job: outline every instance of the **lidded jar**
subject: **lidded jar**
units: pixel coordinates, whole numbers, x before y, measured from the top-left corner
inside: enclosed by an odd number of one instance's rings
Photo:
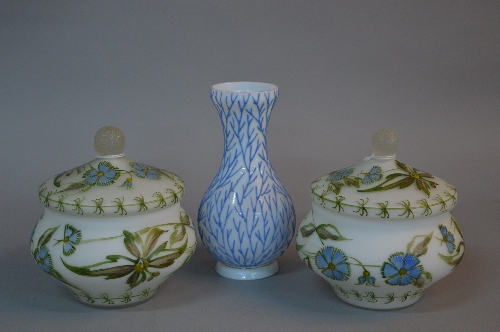
[[[401,308],[415,303],[429,286],[450,273],[461,261],[465,246],[461,230],[449,211],[453,208],[457,200],[457,191],[451,184],[426,172],[420,171],[394,158],[399,143],[396,134],[389,130],[383,129],[376,132],[372,138],[373,155],[358,165],[341,169],[317,178],[311,185],[312,208],[300,225],[297,233],[296,248],[301,259],[317,274],[327,281],[341,300],[357,307],[380,310]]]
[[[121,307],[135,305],[146,301],[154,295],[162,282],[190,258],[196,247],[195,231],[189,217],[179,204],[184,194],[184,182],[180,177],[170,172],[128,159],[123,154],[125,139],[121,130],[107,125],[97,132],[94,139],[94,145],[98,155],[96,159],[46,180],[39,188],[39,199],[46,209],[31,234],[31,250],[34,260],[42,270],[65,284],[78,300],[88,305],[99,307]]]

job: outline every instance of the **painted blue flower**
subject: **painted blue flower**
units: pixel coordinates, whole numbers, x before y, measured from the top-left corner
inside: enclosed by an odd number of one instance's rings
[[[454,237],[452,233],[449,232],[445,226],[441,225],[439,225],[439,228],[441,233],[443,237],[441,241],[443,242],[441,243],[446,243],[447,248],[449,253],[452,253],[455,249]]]
[[[120,187],[124,187],[128,190],[133,189],[132,186],[132,179],[133,181],[132,177],[128,177],[123,183]]]
[[[365,285],[375,286],[375,278],[371,276],[369,271],[365,270],[364,270],[362,276],[358,278],[358,285],[367,284]]]
[[[390,285],[396,285],[403,286],[407,285],[411,283],[416,283],[420,277],[422,273],[422,266],[417,264],[421,263],[418,258],[413,255],[409,253],[405,254],[401,252],[393,254],[389,258],[390,263],[385,261],[381,269],[382,275],[385,278],[389,278],[385,282]]]
[[[331,173],[327,179],[327,180],[332,181],[338,181],[348,176],[353,172],[354,168],[355,167],[348,167]]]
[[[134,169],[134,173],[135,171],[136,175],[142,178],[146,177],[150,179],[159,179],[159,174],[156,169],[146,165],[137,163],[133,163],[131,165]]]
[[[108,161],[99,163],[97,169],[93,168],[84,173],[83,178],[85,178],[85,183],[89,185],[94,185],[96,184],[100,186],[106,186],[112,184],[118,178],[120,174],[115,167],[110,164]]]
[[[67,224],[68,225],[65,225],[64,233],[64,237],[62,240],[58,240],[57,239],[56,244],[62,242],[63,244],[63,253],[66,257],[67,256],[71,255],[76,249],[75,245],[79,244],[81,239],[81,231],[76,229],[72,226]]]
[[[371,170],[367,173],[362,173],[364,176],[361,182],[364,184],[367,184],[376,181],[380,180],[382,176],[382,171],[380,167],[378,166],[373,166]]]
[[[326,247],[317,253],[315,259],[316,265],[322,272],[327,277],[335,280],[344,281],[349,279],[350,271],[350,265],[347,261],[348,258],[344,252],[339,249],[332,247]]]
[[[42,245],[39,249],[35,250],[34,257],[35,260],[37,264],[44,272],[49,273],[50,273],[52,266],[51,258],[49,254],[47,249],[43,246]]]

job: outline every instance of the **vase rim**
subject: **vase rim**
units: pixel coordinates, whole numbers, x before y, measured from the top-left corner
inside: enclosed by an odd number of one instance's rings
[[[223,92],[240,93],[267,92],[277,90],[278,86],[274,84],[269,83],[257,82],[248,82],[242,81],[244,82],[229,82],[214,84],[210,89]]]

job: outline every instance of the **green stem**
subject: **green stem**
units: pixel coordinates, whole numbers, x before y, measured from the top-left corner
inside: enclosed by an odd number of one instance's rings
[[[94,242],[99,241],[109,240],[119,238],[124,236],[122,235],[118,235],[120,236],[115,236],[103,238],[93,239],[85,240],[81,240],[79,244]]]

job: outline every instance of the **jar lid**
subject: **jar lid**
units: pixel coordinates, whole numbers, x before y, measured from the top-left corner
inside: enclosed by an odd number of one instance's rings
[[[133,215],[151,212],[171,206],[179,201],[184,196],[184,182],[180,177],[170,172],[128,159],[123,154],[125,139],[123,132],[117,127],[107,126],[98,130],[94,138],[94,146],[98,155],[97,158],[83,165],[61,173],[45,181],[39,188],[39,199],[47,208],[62,213],[76,215],[101,217]]]
[[[399,144],[397,136],[392,130],[382,129],[372,135],[373,156],[366,158],[360,165],[348,167],[329,173],[318,178],[311,184],[311,194],[313,201],[326,209],[344,214],[357,215],[364,217],[375,217],[395,219],[405,219],[431,216],[449,211],[455,206],[457,198],[457,190],[449,183],[428,173],[421,171],[395,159],[395,154]]]

